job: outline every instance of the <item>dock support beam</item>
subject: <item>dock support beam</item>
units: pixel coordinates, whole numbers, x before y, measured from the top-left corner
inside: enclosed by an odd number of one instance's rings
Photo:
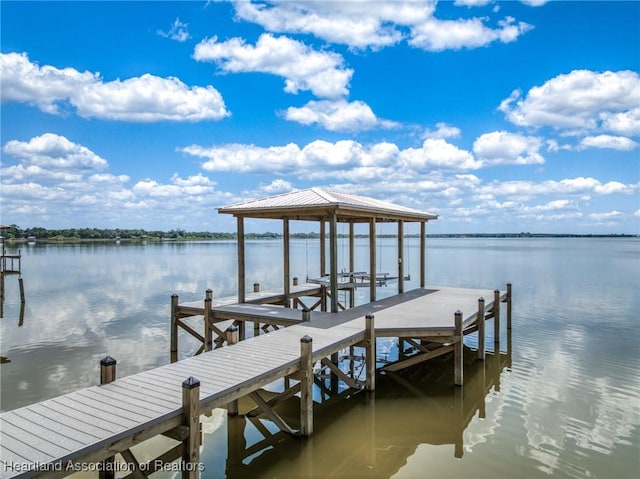
[[[404,224],[403,220],[398,220],[398,257],[397,261],[398,265],[398,293],[400,294],[404,293]]]
[[[178,303],[179,299],[177,294],[173,294],[171,297],[171,312],[170,310],[171,318],[170,317],[171,325],[170,352],[171,363],[177,361],[178,349],[178,328],[177,317]]]
[[[204,349],[206,351],[211,351],[213,344],[213,334],[211,322],[211,314],[212,298],[207,296],[204,300],[204,340],[205,338]]]
[[[370,302],[374,302],[376,299],[376,294],[377,290],[375,281],[377,268],[376,263],[376,222],[375,218],[371,218],[369,224],[369,264],[370,286]]]
[[[426,222],[422,221],[420,224],[420,279],[420,288],[425,288],[426,282],[426,260],[425,256],[426,248]]]
[[[306,335],[300,339],[301,355],[301,362],[300,369],[302,377],[301,383],[300,404],[300,434],[305,437],[310,436],[313,432],[313,372],[312,349],[312,338]]]
[[[107,356],[100,361],[100,384],[102,385],[107,384],[115,380],[116,374],[116,360],[109,356]],[[111,456],[102,461],[102,466],[99,472],[99,479],[114,479],[115,477],[114,456]]]
[[[456,336],[454,348],[454,381],[455,385],[462,386],[463,384],[463,352],[464,344],[462,312],[458,310],[454,313],[455,329],[455,336]]]
[[[227,344],[228,346],[232,346],[238,343],[239,339],[239,331],[238,326],[232,325],[227,328],[225,332]],[[229,416],[237,416],[239,409],[239,403],[237,399],[232,401],[227,404],[227,411]]]
[[[365,318],[366,329],[365,330],[365,341],[364,341],[366,361],[366,382],[365,387],[367,391],[371,391],[375,390],[376,357],[376,342],[374,322],[374,314],[368,314]]]
[[[478,360],[485,360],[485,301],[483,297],[478,299],[477,325],[478,327]]]
[[[187,426],[189,430],[187,438],[183,440],[182,471],[182,479],[195,479],[200,477],[200,465],[199,442],[200,438],[199,419],[200,382],[193,377],[189,377],[182,384],[183,420],[183,425]]]

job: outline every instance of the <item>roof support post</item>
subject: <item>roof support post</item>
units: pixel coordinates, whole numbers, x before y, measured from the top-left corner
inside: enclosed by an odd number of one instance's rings
[[[355,237],[354,222],[350,220],[349,225],[349,272],[351,273],[355,272]],[[355,287],[350,287],[349,292],[350,303],[349,307],[352,308],[355,306]],[[349,282],[353,281],[352,277],[350,277]]]
[[[404,293],[404,220],[398,220],[398,293],[400,294]]]
[[[326,225],[325,220],[323,217],[320,222],[320,255],[320,277],[324,277],[326,274]]]
[[[330,281],[331,303],[331,312],[334,313],[338,312],[338,268],[337,253],[338,249],[337,240],[337,214],[333,212],[330,218]]]
[[[238,254],[238,303],[244,303],[246,299],[245,280],[245,262],[244,219],[241,215],[237,219],[237,232]]]
[[[370,302],[374,302],[376,299],[376,285],[376,272],[377,268],[376,263],[376,219],[372,217],[369,221],[369,265],[370,287]]]
[[[426,222],[422,221],[420,224],[420,279],[420,288],[425,288],[426,282]]]
[[[283,279],[284,285],[284,306],[288,308],[290,307],[290,292],[291,288],[290,279],[290,242],[289,219],[284,217],[283,222],[283,238],[284,260],[283,269],[284,275]]]

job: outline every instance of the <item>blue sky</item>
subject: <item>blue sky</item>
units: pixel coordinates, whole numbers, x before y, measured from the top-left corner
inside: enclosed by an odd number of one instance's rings
[[[235,221],[214,211],[219,206],[314,186],[371,196],[440,215],[428,232],[640,233],[640,2],[450,1],[359,1],[261,2],[23,2],[1,1],[1,87],[2,223],[51,228],[84,227],[235,231]],[[274,225],[257,223],[247,229],[274,230]]]

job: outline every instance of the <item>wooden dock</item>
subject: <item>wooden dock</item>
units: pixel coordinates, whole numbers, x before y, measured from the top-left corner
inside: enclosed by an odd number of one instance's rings
[[[264,414],[284,432],[308,436],[313,433],[313,405],[314,363],[319,363],[351,388],[374,389],[377,364],[375,348],[376,335],[398,337],[414,350],[414,354],[384,365],[380,370],[391,372],[418,364],[450,351],[454,351],[454,383],[462,386],[463,335],[478,331],[478,358],[484,359],[484,320],[493,318],[496,329],[495,340],[499,340],[500,303],[506,303],[508,328],[511,316],[511,288],[508,284],[506,292],[444,288],[416,290],[338,313],[307,310],[303,319],[302,311],[280,306],[241,304],[216,306],[213,313],[247,320],[264,322],[266,316],[277,317],[274,311],[289,314],[300,314],[298,324],[237,342],[238,336],[234,331],[226,338],[229,345],[155,369],[115,380],[115,360],[106,357],[101,364],[101,385],[92,387],[1,414],[0,419],[0,478],[62,477],[78,470],[101,470],[100,478],[113,477],[113,455],[120,452],[133,477],[145,477],[159,467],[157,459],[141,465],[130,451],[131,447],[160,433],[178,441],[177,446],[160,457],[160,463],[182,458],[182,477],[199,477],[199,416],[219,407],[226,407],[232,416],[238,412],[238,399],[247,395],[257,404],[254,413]],[[364,347],[365,379],[359,381],[340,369],[334,359],[340,351],[355,347]],[[274,409],[274,404],[295,395],[300,397],[299,424],[289,424]],[[267,399],[258,391],[279,379],[284,381],[283,393]],[[258,314],[247,310],[257,307],[267,309]]]

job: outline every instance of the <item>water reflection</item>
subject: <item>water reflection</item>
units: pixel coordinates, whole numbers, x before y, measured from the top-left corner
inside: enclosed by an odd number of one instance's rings
[[[499,391],[501,374],[511,363],[511,353],[487,356],[486,362],[475,361],[475,354],[468,349],[465,364],[465,385],[462,389],[453,385],[451,358],[438,358],[422,366],[379,376],[375,393],[358,393],[346,399],[326,402],[315,407],[315,432],[312,440],[303,440],[269,428],[270,424],[253,418],[233,417],[228,420],[228,455],[226,463],[226,475],[228,479],[252,477],[324,477],[328,478],[351,477],[376,478],[391,477],[403,468],[421,444],[447,445],[452,457],[461,458],[465,451],[464,432],[472,421],[482,419],[486,434],[491,434],[496,418],[488,418],[485,400],[490,391]],[[299,401],[293,397],[277,410],[294,423],[299,414]],[[477,433],[472,439],[477,442],[481,440]],[[346,390],[339,395],[349,395]]]

